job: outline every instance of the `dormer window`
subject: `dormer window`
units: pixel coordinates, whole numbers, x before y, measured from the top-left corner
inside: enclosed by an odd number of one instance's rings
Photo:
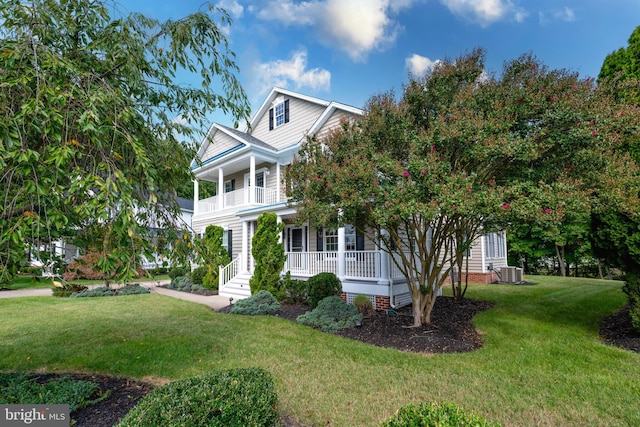
[[[289,122],[289,99],[283,99],[281,100],[277,100],[273,107],[269,111],[269,130],[272,130],[284,124]]]

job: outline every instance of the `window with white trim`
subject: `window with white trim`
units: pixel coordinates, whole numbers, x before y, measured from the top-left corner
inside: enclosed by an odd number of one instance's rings
[[[345,228],[345,251],[353,251],[357,250],[357,245],[356,241],[357,235],[355,226],[346,223]]]
[[[272,130],[289,122],[289,100],[281,98],[276,103],[272,104],[274,106],[269,111],[269,130]]]
[[[325,251],[332,252],[338,252],[338,231],[336,230],[324,229],[324,245]]]
[[[502,258],[506,258],[506,253],[505,232],[499,232],[497,233],[489,233],[484,236],[485,240],[485,256],[489,259]]]

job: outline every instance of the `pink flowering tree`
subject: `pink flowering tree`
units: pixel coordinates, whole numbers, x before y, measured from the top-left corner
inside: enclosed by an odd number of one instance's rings
[[[616,152],[614,148],[624,140],[623,127],[605,95],[596,91],[592,80],[582,80],[567,71],[549,70],[529,55],[506,64],[500,78],[484,73],[484,50],[478,49],[455,59],[440,62],[423,78],[410,81],[399,99],[392,93],[373,96],[367,104],[365,116],[358,122],[346,123],[320,140],[309,140],[287,172],[286,176],[292,202],[296,204],[301,219],[336,228],[343,222],[357,224],[384,251],[394,254],[392,258],[407,280],[411,294],[415,327],[430,322],[437,293],[470,244],[483,233],[506,228],[511,221],[524,220],[538,214],[527,210],[527,200],[541,188],[546,192],[561,188],[567,200],[585,200],[587,210],[604,181],[620,189],[635,170],[634,162]],[[610,191],[612,200],[623,196],[622,188],[619,194]],[[557,212],[557,204],[543,207]]]

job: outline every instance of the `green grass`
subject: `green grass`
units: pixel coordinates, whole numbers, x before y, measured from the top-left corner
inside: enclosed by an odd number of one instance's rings
[[[273,373],[282,409],[306,425],[375,426],[406,403],[437,400],[451,402],[508,426],[640,425],[640,355],[603,344],[598,337],[598,321],[624,305],[621,283],[586,279],[561,279],[553,277],[527,277],[537,286],[472,285],[467,296],[494,301],[496,307],[475,317],[474,323],[484,336],[484,348],[468,354],[422,355],[378,348],[321,332],[274,317],[215,314],[207,307],[154,294],[77,300],[38,297],[0,300],[0,371],[75,371],[104,373],[139,378],[169,380],[203,374],[216,369],[260,367]]]

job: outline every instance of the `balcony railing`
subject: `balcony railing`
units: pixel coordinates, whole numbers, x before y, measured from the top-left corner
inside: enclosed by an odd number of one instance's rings
[[[233,191],[198,201],[198,214],[211,213],[222,209],[252,205],[250,195],[251,197],[250,188],[244,188]],[[286,200],[282,194],[279,198],[276,189],[258,187],[253,188],[255,196],[253,204],[262,205],[268,205],[277,203],[277,202]]]

